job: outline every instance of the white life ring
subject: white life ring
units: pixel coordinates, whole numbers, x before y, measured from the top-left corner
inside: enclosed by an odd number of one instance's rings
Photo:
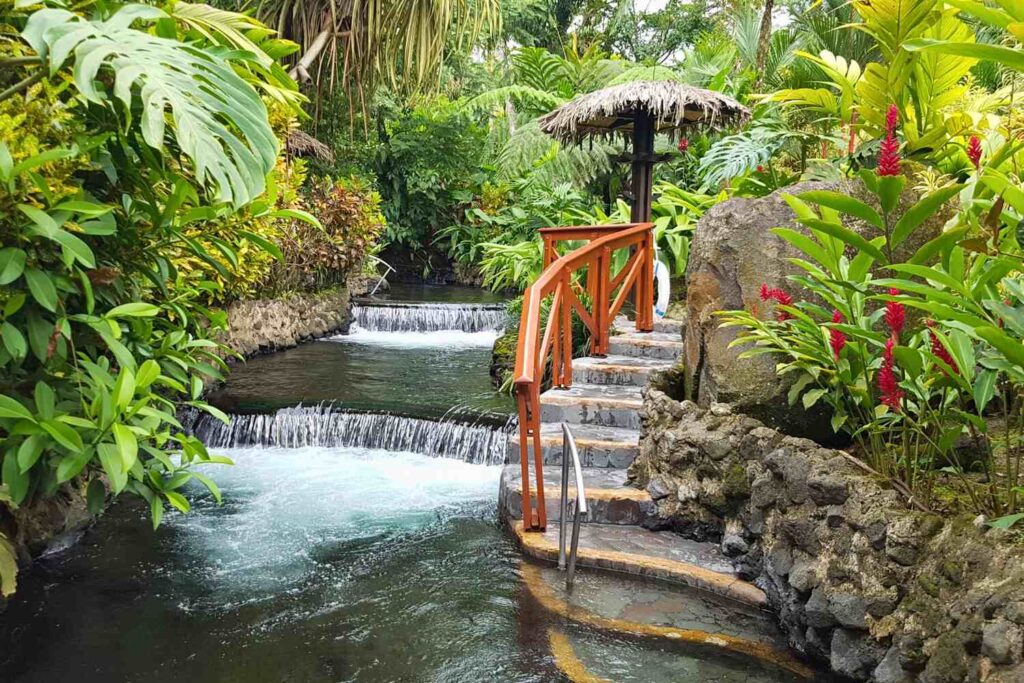
[[[662,318],[666,315],[670,297],[670,279],[668,269],[657,257],[656,251],[654,262],[654,279],[657,285],[657,298],[654,305],[654,313],[657,318]]]

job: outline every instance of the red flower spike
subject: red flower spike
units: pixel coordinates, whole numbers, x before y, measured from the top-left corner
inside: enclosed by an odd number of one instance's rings
[[[934,331],[936,325],[933,320],[927,320],[926,324],[930,331],[931,353],[941,360],[953,370],[954,374],[960,375],[958,366],[953,358]],[[948,375],[944,368],[943,373]]]
[[[678,149],[680,153],[686,153],[688,150],[690,144],[688,138],[684,137],[681,137],[678,144]]]
[[[892,134],[898,126],[899,122],[899,110],[895,104],[890,104],[886,116],[886,130],[888,134]]]
[[[897,176],[901,174],[900,166],[899,143],[895,136],[895,131],[899,122],[899,113],[897,108],[894,104],[889,107],[886,118],[886,135],[881,144],[878,164],[876,172],[878,176]]]
[[[841,350],[845,347],[847,339],[846,335],[838,329],[829,329],[829,343],[834,355],[835,359],[839,359]],[[838,310],[834,310],[832,317],[832,323],[838,323],[842,322],[842,315]]]
[[[891,332],[894,339],[898,339],[905,325],[906,315],[905,307],[901,302],[887,302],[884,317],[885,321]],[[891,296],[896,296],[900,294],[899,289],[891,288],[887,291]]]
[[[766,301],[773,300],[780,304],[790,306],[793,304],[792,297],[780,288],[769,288],[766,284],[762,284],[760,290],[760,297],[762,301]],[[792,318],[790,314],[784,311],[780,311],[775,315],[778,321],[783,322]]]
[[[756,172],[759,173],[764,173],[765,171],[765,169],[763,165],[758,165],[756,168]]]
[[[877,376],[877,382],[880,393],[880,401],[894,410],[899,410],[904,393],[899,389],[897,379],[894,372],[895,364],[893,350],[896,341],[892,337],[887,341],[883,357],[883,362]]]
[[[981,142],[977,136],[971,136],[967,148],[967,155],[976,170],[980,170],[980,165],[982,153]]]

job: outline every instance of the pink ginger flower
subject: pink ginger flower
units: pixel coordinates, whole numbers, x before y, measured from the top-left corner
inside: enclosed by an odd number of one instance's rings
[[[678,144],[678,149],[680,153],[687,153],[690,143],[687,137],[681,137]]]
[[[931,353],[941,360],[953,370],[954,374],[960,375],[958,366],[934,330],[936,323],[932,320],[927,320],[926,324],[930,331]],[[948,373],[943,369],[944,375]]]
[[[838,360],[841,352],[847,341],[847,337],[844,333],[837,329],[833,328],[829,330],[829,343],[834,355],[835,359]],[[832,323],[838,323],[842,322],[842,315],[838,310],[834,310],[832,317]]]
[[[977,136],[971,136],[967,148],[967,155],[977,171],[980,169],[980,165],[982,152],[981,142]]]
[[[792,297],[780,288],[769,288],[766,284],[762,284],[760,290],[760,297],[762,301],[766,301],[773,300],[782,305],[791,306],[793,303]],[[783,322],[792,318],[792,315],[784,311],[778,311],[776,317],[778,321]]]
[[[902,303],[895,301],[886,303],[884,318],[886,323],[890,330],[893,338],[898,339],[905,325],[906,315],[905,307]],[[895,296],[900,294],[899,289],[891,288],[887,291],[890,295]]]
[[[878,165],[876,173],[880,176],[897,176],[901,174],[900,166],[899,143],[895,136],[899,116],[897,107],[893,104],[889,108],[886,119],[886,135],[881,144]]]
[[[895,344],[895,339],[889,338],[886,343],[882,365],[877,376],[877,381],[881,402],[894,410],[899,410],[904,393],[898,386],[898,382],[894,371],[895,363],[893,351]]]

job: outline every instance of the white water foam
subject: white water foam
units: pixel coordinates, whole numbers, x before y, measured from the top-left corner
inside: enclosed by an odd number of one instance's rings
[[[425,332],[387,332],[366,330],[353,323],[349,334],[330,337],[326,341],[372,345],[395,348],[441,347],[464,348],[492,347],[501,332],[497,330],[470,332],[458,330],[445,330]]]

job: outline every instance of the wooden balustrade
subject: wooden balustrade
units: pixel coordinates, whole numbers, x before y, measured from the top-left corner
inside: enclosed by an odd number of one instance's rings
[[[543,478],[543,457],[540,433],[540,394],[549,360],[552,387],[568,388],[572,382],[572,312],[576,312],[591,334],[591,355],[607,355],[611,323],[632,293],[636,309],[636,330],[650,332],[653,328],[653,272],[654,244],[651,222],[619,225],[546,228],[540,231],[544,244],[544,271],[524,293],[514,374],[514,381],[519,421],[520,462],[522,469],[522,510],[525,530],[542,530],[547,528]],[[588,241],[585,245],[563,256],[558,255],[556,244],[564,241]],[[628,260],[616,273],[612,274],[613,254],[620,249],[630,249]],[[541,321],[541,304],[549,295],[551,299],[546,320]],[[535,489],[531,489],[529,453],[532,444]],[[579,295],[585,291],[589,309]],[[530,490],[536,490],[536,505]]]

